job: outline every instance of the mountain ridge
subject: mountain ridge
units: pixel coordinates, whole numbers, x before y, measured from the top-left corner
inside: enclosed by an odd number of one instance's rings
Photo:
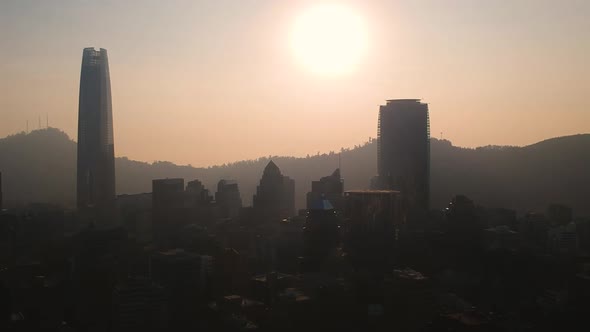
[[[450,141],[431,138],[431,200],[433,208],[442,208],[454,194],[465,194],[483,206],[512,208],[520,212],[531,210],[543,210],[550,203],[561,203],[573,206],[575,214],[590,215],[590,205],[585,197],[590,197],[590,153],[590,134],[579,134],[548,139],[525,146],[488,146],[473,148],[454,147]],[[49,128],[8,136],[0,140],[0,169],[3,173],[5,206],[13,206],[36,202],[45,202],[71,206],[75,204],[76,143],[59,129]],[[117,183],[117,194],[129,194],[151,191],[151,179],[180,177],[186,180],[200,179],[213,193],[220,178],[237,179],[245,206],[251,204],[251,199],[266,163],[272,158],[284,174],[296,180],[296,207],[304,208],[305,193],[310,190],[311,182],[331,173],[339,164],[339,153],[331,152],[305,157],[271,156],[206,167],[193,167],[189,165],[177,165],[167,161],[145,162],[132,160],[125,157],[116,157]],[[354,147],[340,150],[345,189],[362,189],[368,187],[370,179],[376,172],[376,139]]]

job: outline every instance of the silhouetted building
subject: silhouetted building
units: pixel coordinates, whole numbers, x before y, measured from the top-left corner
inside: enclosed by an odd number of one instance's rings
[[[308,204],[308,208],[304,231],[304,239],[305,243],[304,248],[305,258],[304,265],[304,270],[313,271],[318,270],[323,261],[338,245],[340,241],[339,234],[340,229],[338,216],[336,211],[329,200],[320,198]]]
[[[3,208],[3,199],[2,182],[2,172],[0,172],[0,212]]]
[[[73,279],[76,319],[85,324],[95,325],[108,325],[104,318],[110,315],[113,285],[127,277],[128,273],[128,239],[126,231],[122,228],[105,230],[94,230],[90,229],[80,233],[76,238],[77,242],[72,263],[72,279]]]
[[[547,215],[552,225],[566,225],[573,220],[573,215],[572,208],[561,204],[551,204],[547,209]]]
[[[152,240],[152,193],[141,193],[139,194],[125,194],[117,196],[117,205],[123,226],[129,232],[129,236],[133,238],[140,243],[146,243]]]
[[[189,181],[185,189],[184,186],[184,179],[158,179],[152,181],[153,190],[152,197],[152,227],[155,241],[158,246],[168,248],[178,247],[186,236],[185,229],[190,225],[197,227],[210,225],[216,218],[216,212],[214,208],[212,197],[199,180]]]
[[[399,99],[395,100],[388,100],[386,105],[380,106],[378,126],[378,176],[373,181],[372,185],[373,189],[391,189],[401,191],[404,202],[412,216],[419,211],[427,211],[429,207],[430,163],[430,138],[428,105],[417,99]]]
[[[187,207],[199,205],[206,205],[210,203],[212,199],[209,192],[199,180],[192,180],[187,183],[185,194],[186,199],[185,202]]]
[[[223,179],[218,182],[217,191],[215,195],[215,200],[219,207],[220,211],[220,216],[224,218],[234,218],[238,217],[242,204],[241,198],[237,182],[233,180],[223,180]]]
[[[294,201],[295,185],[294,180],[282,174],[280,170],[274,162],[271,160],[265,168],[256,193],[253,198],[253,207],[256,212],[257,216],[267,221],[292,217],[295,213],[295,199]]]
[[[187,327],[192,323],[198,311],[199,304],[206,303],[207,299],[208,284],[212,271],[213,264],[212,257],[187,252],[182,249],[173,249],[165,251],[157,252],[152,255],[150,259],[150,269],[151,279],[159,285],[163,286],[169,296],[170,320],[169,330],[174,328]]]
[[[469,255],[476,252],[481,249],[482,245],[486,243],[483,240],[485,224],[481,219],[481,214],[474,202],[464,195],[456,195],[451,201],[445,209],[445,234],[446,248],[453,251],[451,255],[458,259],[464,259],[463,255]]]
[[[520,240],[518,232],[511,230],[508,226],[504,225],[499,226],[491,227],[484,230],[483,237],[484,245],[485,249],[490,250],[516,250],[519,245],[519,240]]]
[[[152,203],[154,209],[169,208],[179,208],[184,206],[184,179],[176,178],[171,179],[157,179],[152,181]]]
[[[158,179],[152,181],[152,222],[153,238],[158,246],[163,247],[174,246],[174,236],[178,234],[179,229],[182,227],[184,219],[184,180],[176,178],[174,179]]]
[[[77,160],[77,204],[79,208],[111,206],[115,199],[115,172],[113,127],[111,97],[111,92],[107,51],[103,49],[85,48],[83,52],[80,81],[78,127]]]
[[[213,203],[213,198],[210,193],[199,180],[188,181],[185,192],[185,207],[186,223],[202,226],[212,225],[212,223],[217,217],[217,212],[214,204]]]
[[[568,254],[574,254],[577,252],[579,244],[576,224],[573,222],[566,224],[561,224],[557,226],[550,228],[548,232],[549,243],[549,247],[553,253]]]
[[[402,221],[399,198],[400,194],[398,191],[386,190],[358,190],[354,191],[345,191],[345,225],[346,229],[345,242],[345,249],[348,253],[355,268],[367,269],[373,272],[381,271],[391,261],[395,244]]]
[[[336,169],[330,176],[323,177],[318,181],[312,181],[312,188],[311,192],[307,193],[307,209],[311,209],[314,203],[324,199],[329,201],[336,211],[343,211],[343,182],[340,173],[340,169]]]
[[[165,331],[168,324],[168,312],[167,301],[165,293],[161,286],[153,284],[150,280],[138,278],[130,278],[117,284],[113,292],[113,318],[112,316],[113,331]]]

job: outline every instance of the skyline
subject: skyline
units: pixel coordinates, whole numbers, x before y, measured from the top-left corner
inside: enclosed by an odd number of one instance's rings
[[[26,120],[33,129],[38,118],[49,114],[49,125],[62,129],[75,140],[80,51],[86,46],[109,49],[112,84],[114,128],[117,144],[116,155],[144,161],[164,160],[196,166],[207,166],[271,155],[301,156],[334,151],[360,144],[376,136],[378,108],[386,99],[419,98],[430,105],[432,137],[449,139],[455,145],[469,147],[485,145],[527,145],[551,137],[590,132],[590,101],[584,99],[590,92],[590,68],[583,62],[590,54],[590,42],[583,38],[590,25],[584,17],[590,10],[590,4],[577,0],[560,6],[549,1],[536,2],[532,9],[527,1],[484,5],[476,11],[465,1],[456,1],[450,6],[428,2],[387,4],[383,2],[346,2],[366,23],[369,37],[367,51],[354,72],[342,75],[324,76],[311,72],[298,63],[289,49],[289,29],[298,16],[311,6],[311,2],[280,4],[263,1],[206,3],[177,1],[172,7],[150,2],[138,9],[133,2],[119,3],[108,1],[99,3],[60,1],[50,2],[21,1],[0,4],[0,25],[8,43],[1,66],[0,87],[8,93],[0,101],[3,120],[0,124],[0,137],[23,131]],[[329,124],[324,131],[307,131],[310,122]],[[140,10],[142,14],[127,20],[130,10]]]
[[[0,279],[0,332],[32,330],[85,332],[162,331],[268,332],[363,331],[577,331],[587,324],[584,314],[590,314],[590,89],[590,0],[366,0],[0,0]]]

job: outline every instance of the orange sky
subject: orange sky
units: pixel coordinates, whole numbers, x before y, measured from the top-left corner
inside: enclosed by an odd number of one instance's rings
[[[310,1],[100,1],[2,1],[0,8],[0,137],[24,130],[27,119],[31,129],[48,113],[50,125],[64,130],[76,139],[78,88],[82,49],[91,45],[109,50],[115,134],[115,155],[146,161],[163,160],[202,166],[272,155],[302,156],[353,146],[376,136],[377,108],[388,98],[421,98],[430,105],[432,136],[449,139],[456,145],[471,147],[492,144],[524,145],[555,136],[590,132],[590,18],[590,1],[495,1],[489,4],[477,1],[344,1],[365,21],[369,37],[367,49],[355,71],[341,75],[318,75],[296,61],[289,46],[289,33],[297,16],[316,2]]]

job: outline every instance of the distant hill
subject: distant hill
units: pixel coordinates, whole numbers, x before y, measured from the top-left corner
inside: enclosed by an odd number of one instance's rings
[[[557,202],[573,206],[575,215],[590,215],[590,134],[585,134],[550,139],[524,147],[508,147],[490,146],[471,149],[456,147],[446,140],[431,139],[431,199],[433,208],[443,208],[454,194],[464,194],[483,206],[512,208],[522,212],[529,210],[543,211],[548,204]],[[0,170],[3,174],[5,205],[12,206],[35,202],[47,202],[75,206],[76,143],[58,129],[50,128],[31,132],[27,134],[21,133],[0,139]],[[117,189],[118,194],[147,192],[151,191],[151,180],[156,178],[175,177],[200,180],[214,193],[218,179],[237,179],[245,205],[251,204],[252,197],[263,170],[268,161],[268,157],[205,168],[181,166],[168,162],[145,163],[121,157],[116,159]],[[296,180],[296,205],[303,209],[305,202],[305,193],[310,190],[311,181],[330,174],[338,165],[338,151],[301,158],[287,157],[272,157],[283,173]],[[368,187],[370,179],[376,172],[376,142],[372,141],[350,149],[342,149],[341,159],[342,173],[346,189],[360,189]]]

